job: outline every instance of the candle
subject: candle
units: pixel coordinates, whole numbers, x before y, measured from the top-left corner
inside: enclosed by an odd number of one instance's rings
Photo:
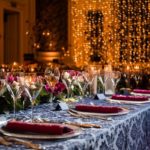
[[[94,76],[93,87],[93,94],[96,95],[97,93],[97,75]]]

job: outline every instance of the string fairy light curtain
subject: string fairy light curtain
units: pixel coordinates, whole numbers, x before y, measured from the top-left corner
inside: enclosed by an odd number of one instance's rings
[[[149,63],[150,61],[150,54],[149,39],[148,34],[150,31],[149,25],[150,19],[150,14],[148,6],[148,0],[118,0],[118,3],[116,0],[117,8],[117,14],[119,25],[118,31],[119,41],[119,47],[120,53],[119,51],[120,57],[119,55],[120,62],[125,63],[125,64],[128,63],[132,64],[133,63]]]
[[[100,64],[111,63],[115,67],[121,66],[126,66],[127,64],[132,65],[138,64],[144,67],[150,67],[150,52],[148,35],[149,31],[150,12],[150,8],[147,0],[101,0],[71,0],[71,44],[72,56],[74,61],[77,66],[82,66],[90,64],[93,60]]]
[[[112,60],[111,54],[112,48],[112,42],[109,42],[110,38],[112,34],[111,25],[112,27],[112,18],[111,20],[112,15],[111,15],[113,10],[111,6],[112,2],[111,0],[104,1],[102,0],[71,0],[71,46],[72,56],[76,66],[82,66],[87,65],[93,61],[94,61],[101,64],[106,62],[104,61],[108,61]]]

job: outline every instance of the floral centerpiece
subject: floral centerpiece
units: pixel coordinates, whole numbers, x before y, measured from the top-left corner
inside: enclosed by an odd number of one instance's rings
[[[67,97],[82,96],[83,96],[84,92],[83,93],[84,81],[84,77],[83,77],[81,72],[79,71],[71,70],[67,70],[66,72],[65,70],[62,76],[62,82],[66,85],[67,89],[68,95]]]
[[[61,100],[62,99],[66,96],[66,91],[65,93],[66,87],[62,82],[58,82],[53,86],[52,86],[48,84],[47,83],[44,87],[44,91],[45,89],[46,95],[50,96],[49,97],[49,100],[52,101],[57,99]]]
[[[18,81],[18,77],[17,76],[9,75],[4,79],[1,79],[0,84],[0,113],[4,113],[12,111],[14,106],[13,103],[14,103],[13,100],[14,96],[16,95],[17,100],[16,105],[16,110],[19,110],[24,108],[24,99],[22,94],[18,92],[22,89],[19,88],[21,88]]]

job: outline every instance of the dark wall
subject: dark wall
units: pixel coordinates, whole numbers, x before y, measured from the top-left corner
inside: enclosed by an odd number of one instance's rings
[[[46,45],[44,48],[44,42],[47,42],[46,39],[40,39],[42,38],[41,33],[46,30],[46,31],[49,30],[52,34],[50,38],[52,38],[49,40],[53,41],[53,49],[59,51],[60,51],[63,46],[66,50],[67,49],[68,37],[68,4],[67,0],[36,0],[36,21],[37,19],[36,25],[38,29],[38,36],[37,40],[38,40],[42,43],[43,47],[41,50],[47,50]]]

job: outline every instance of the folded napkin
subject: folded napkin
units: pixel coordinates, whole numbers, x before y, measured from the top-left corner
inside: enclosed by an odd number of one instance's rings
[[[137,93],[146,94],[150,94],[150,90],[138,89],[134,89],[133,92]]]
[[[122,108],[113,106],[96,106],[83,104],[79,104],[75,106],[75,109],[79,111],[89,112],[102,113],[117,113],[122,111]]]
[[[26,132],[39,133],[44,134],[57,135],[61,135],[72,131],[74,130],[64,125],[57,124],[53,123],[33,123],[20,121],[16,121],[12,120],[14,121],[10,121],[6,124],[5,129],[9,131],[16,132]]]
[[[132,101],[147,101],[148,99],[148,97],[144,96],[138,96],[124,95],[112,95],[111,99],[117,100],[121,100]]]

